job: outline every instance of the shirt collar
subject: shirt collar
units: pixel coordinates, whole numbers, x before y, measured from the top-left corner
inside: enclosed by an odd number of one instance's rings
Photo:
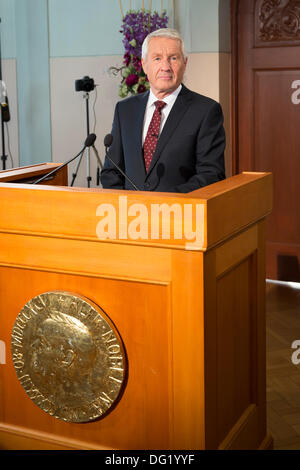
[[[175,101],[182,88],[182,87],[181,83],[178,88],[175,90],[169,95],[160,101],[164,101],[167,105],[173,103],[171,102]],[[147,106],[148,107],[152,106],[158,99],[154,94],[151,89],[150,90]]]

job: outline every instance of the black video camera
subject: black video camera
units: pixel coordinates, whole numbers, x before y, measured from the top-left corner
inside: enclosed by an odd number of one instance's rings
[[[80,91],[90,92],[90,91],[94,90],[95,86],[94,81],[93,79],[87,76],[85,76],[81,79],[75,80],[75,91],[79,92]]]

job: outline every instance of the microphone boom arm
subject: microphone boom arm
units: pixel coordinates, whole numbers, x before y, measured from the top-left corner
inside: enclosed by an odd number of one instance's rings
[[[43,181],[50,176],[58,171],[62,168],[70,163],[81,155],[82,155],[85,149],[93,145],[96,139],[96,135],[94,134],[89,134],[85,140],[83,149],[74,157],[73,157],[69,160],[45,175],[32,183],[33,184],[37,184]]]
[[[84,151],[86,147],[85,145],[82,150],[74,157],[69,160],[58,167],[57,167],[49,173],[45,174],[44,176],[33,182],[30,184],[38,184],[54,174],[80,156]]]
[[[112,160],[106,152],[106,156],[109,160],[115,167],[124,177],[126,179],[129,181],[135,190],[140,191],[140,190],[132,181],[129,177],[129,176],[125,174],[121,168]]]

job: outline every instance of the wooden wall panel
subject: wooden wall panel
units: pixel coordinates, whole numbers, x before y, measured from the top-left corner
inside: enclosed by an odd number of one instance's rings
[[[233,109],[234,113],[233,132],[233,146],[236,150],[234,166],[237,172],[244,171],[271,171],[274,176],[274,199],[272,215],[268,218],[267,239],[267,277],[271,279],[300,281],[300,225],[299,218],[300,202],[300,192],[297,179],[300,169],[299,151],[300,139],[299,127],[300,123],[300,107],[299,94],[300,76],[299,55],[300,51],[299,28],[299,2],[282,0],[273,1],[259,0],[232,0],[232,16],[234,24],[232,39],[234,62]]]
[[[293,104],[291,99],[293,91],[291,84],[300,77],[300,70],[264,70],[255,72],[255,135],[259,137],[255,139],[255,146],[253,158],[254,167],[259,171],[272,171],[274,176],[274,185],[277,190],[274,193],[274,205],[275,209],[269,217],[267,225],[268,229],[268,242],[286,245],[283,249],[283,254],[286,248],[293,247],[300,260],[300,219],[297,215],[300,211],[300,198],[298,194],[298,183],[296,178],[291,176],[300,174],[300,159],[298,158],[299,138],[295,130],[300,128],[300,117],[299,106]],[[276,95],[277,119],[274,119],[274,99]]]

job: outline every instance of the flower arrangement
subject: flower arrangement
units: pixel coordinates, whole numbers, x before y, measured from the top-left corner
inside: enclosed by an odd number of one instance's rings
[[[142,68],[141,61],[141,54],[143,41],[148,34],[158,29],[167,27],[169,19],[165,10],[162,10],[160,15],[156,10],[152,14],[151,9],[146,11],[144,7],[140,10],[130,10],[124,15],[120,1],[121,12],[123,19],[122,26],[120,32],[124,35],[123,42],[125,50],[123,58],[123,64],[120,68],[114,67],[110,67],[110,71],[115,75],[121,74],[122,79],[119,90],[119,95],[122,99],[130,94],[134,95],[142,93],[150,88],[148,80]]]

